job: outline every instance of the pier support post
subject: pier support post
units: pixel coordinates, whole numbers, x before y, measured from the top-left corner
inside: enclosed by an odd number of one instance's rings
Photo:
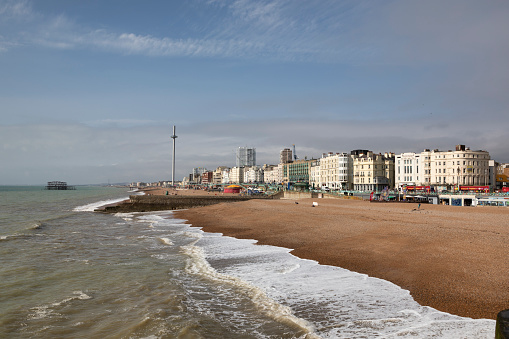
[[[495,339],[509,339],[509,309],[508,309],[498,313],[496,322]]]

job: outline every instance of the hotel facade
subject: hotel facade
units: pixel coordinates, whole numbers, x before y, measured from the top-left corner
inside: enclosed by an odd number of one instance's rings
[[[400,190],[408,186],[434,186],[441,190],[451,190],[460,186],[486,186],[490,185],[490,156],[487,151],[479,150],[472,150],[464,145],[457,145],[455,150],[443,151],[426,149],[420,153],[403,153],[395,156],[395,188]]]
[[[394,154],[392,153],[376,154],[370,151],[365,152],[361,151],[352,151],[352,155],[354,156],[353,165],[354,190],[361,191],[381,191],[385,189],[393,189],[395,180],[394,177]]]

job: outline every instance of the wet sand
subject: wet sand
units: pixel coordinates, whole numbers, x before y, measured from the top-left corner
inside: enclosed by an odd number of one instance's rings
[[[430,205],[424,204],[417,210],[417,204],[395,203],[372,203],[365,201],[334,199],[303,199],[298,201],[288,200],[252,200],[244,202],[226,203],[175,212],[176,217],[188,220],[194,226],[201,227],[208,232],[219,232],[232,237],[255,239],[261,244],[274,245],[293,249],[292,254],[302,258],[315,260],[322,264],[337,266],[390,281],[409,291],[417,302],[449,313],[475,318],[495,319],[499,311],[509,308],[509,208],[499,207],[463,207]],[[318,202],[318,206],[314,208],[312,202]],[[183,190],[178,194],[187,194]]]

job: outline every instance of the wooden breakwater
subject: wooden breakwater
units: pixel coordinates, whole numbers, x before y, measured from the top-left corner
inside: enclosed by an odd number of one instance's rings
[[[245,201],[255,199],[274,199],[270,196],[205,196],[153,195],[131,195],[128,200],[117,205],[104,207],[101,211],[112,213],[123,212],[142,212],[168,210],[186,209],[195,207],[199,207],[226,202],[234,202]]]

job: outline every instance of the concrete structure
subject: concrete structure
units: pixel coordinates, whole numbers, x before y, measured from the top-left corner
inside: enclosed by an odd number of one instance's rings
[[[104,207],[103,211],[111,213],[124,212],[140,212],[164,210],[172,210],[205,206],[219,203],[243,201],[253,199],[271,199],[274,197],[261,195],[253,196],[224,195],[210,196],[193,196],[171,195],[131,195],[129,201],[113,206],[108,206]]]
[[[256,149],[254,148],[240,147],[236,150],[236,167],[246,167],[255,166],[256,164]]]
[[[280,163],[284,164],[293,161],[292,149],[286,148],[280,151]]]

